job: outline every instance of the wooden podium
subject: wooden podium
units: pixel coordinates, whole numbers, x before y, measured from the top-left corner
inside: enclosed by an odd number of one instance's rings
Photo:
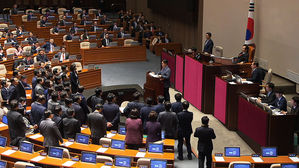
[[[158,96],[160,95],[164,95],[164,90],[163,86],[164,82],[159,79],[161,78],[154,77],[150,75],[150,72],[147,72],[146,75],[146,83],[144,85],[144,102],[147,97],[151,97],[153,100],[153,102],[156,102]]]

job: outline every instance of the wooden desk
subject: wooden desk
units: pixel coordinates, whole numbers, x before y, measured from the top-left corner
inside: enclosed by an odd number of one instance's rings
[[[169,43],[160,43],[153,46],[152,45],[152,50],[156,55],[157,56],[161,56],[161,52],[163,51],[163,47],[164,48],[168,50],[172,50],[176,51],[173,53],[182,53],[182,44],[180,43],[176,43],[173,42]]]
[[[102,82],[101,79],[101,69],[95,69],[91,70],[83,69],[82,71],[78,73],[79,81],[80,81],[80,85],[84,86],[85,89],[89,89],[93,88],[100,87]]]
[[[145,46],[130,46],[122,47],[116,46],[118,47],[106,47],[90,49],[81,49],[81,54],[83,62],[84,65],[91,64],[99,64],[110,63],[121,62],[142,61],[146,61],[146,50]]]
[[[80,55],[80,45],[81,41],[73,41],[71,42],[64,42],[64,44],[66,47],[66,51],[71,55],[78,55],[76,56]]]
[[[249,101],[241,96],[239,96],[238,107],[238,132],[237,132],[240,136],[256,153],[260,153],[261,146],[273,146],[277,147],[278,155],[286,155],[293,152],[294,148],[293,145],[294,135],[295,115],[273,115],[259,107],[255,104]]]
[[[261,159],[265,162],[254,162],[254,161],[251,156],[247,156],[233,157],[225,157],[224,155],[224,160],[226,160],[222,162],[218,161],[215,160],[215,156],[214,155],[212,156],[213,160],[213,168],[220,167],[228,167],[229,163],[235,161],[245,161],[255,165],[252,167],[270,167],[271,164],[279,164],[283,163],[292,164],[296,163],[298,164],[299,162],[294,162],[287,156],[269,157],[261,157]]]
[[[173,149],[175,144],[175,140],[173,139],[165,139],[164,141],[163,139],[164,146],[165,146],[169,147]],[[121,140],[125,140],[125,135],[117,134],[112,137],[110,138],[112,139]],[[81,128],[81,133],[85,134],[90,135],[91,133],[89,128]],[[146,144],[146,138],[143,138],[143,144]],[[108,134],[111,132],[107,131],[107,135]]]
[[[13,24],[14,24],[18,27],[22,25],[22,15],[17,15],[19,14],[15,15],[10,15],[10,19],[12,20]]]
[[[241,92],[247,94],[253,94],[258,95],[258,94],[260,90],[259,84],[236,84],[238,83],[232,84],[224,80],[219,77],[216,77],[215,82],[215,95],[214,112],[214,116],[221,122],[230,130],[237,130],[238,126],[238,98]]]

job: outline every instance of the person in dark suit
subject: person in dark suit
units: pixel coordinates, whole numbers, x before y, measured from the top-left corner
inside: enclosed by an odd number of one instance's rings
[[[17,4],[14,4],[12,9],[11,10],[11,14],[13,15],[17,15],[18,13],[18,9],[19,11],[18,6]]]
[[[57,24],[54,28],[53,26],[52,33],[53,34],[59,34],[59,30],[62,29],[59,27],[61,27],[59,23],[57,23]]]
[[[61,26],[65,26],[65,24],[67,21],[66,20],[66,16],[64,15],[62,19],[59,21],[59,25]]]
[[[18,100],[19,99],[17,91],[17,86],[19,82],[19,81],[16,77],[12,77],[14,78],[11,78],[10,83],[11,81],[11,86],[10,84],[8,92],[9,94],[9,101],[13,100],[14,99]]]
[[[169,92],[170,82],[171,70],[168,66],[168,60],[163,60],[162,63],[162,68],[160,72],[158,74],[160,78],[160,80],[163,80],[164,82],[164,93],[165,101],[170,101],[170,97]]]
[[[118,33],[117,38],[124,38],[125,33],[123,27],[121,27],[119,32]]]
[[[76,64],[72,63],[74,64],[71,64],[70,69],[71,73],[70,71],[70,75],[71,87],[72,93],[76,93],[78,89],[79,84],[79,80],[78,75],[76,69]]]
[[[251,81],[255,83],[262,84],[262,80],[264,79],[265,74],[263,70],[259,67],[259,63],[257,62],[253,62],[251,65],[252,71],[251,78],[246,79],[249,81]]]
[[[170,43],[171,42],[171,38],[170,40],[169,36],[167,32],[162,39],[162,43]]]
[[[236,63],[247,63],[249,59],[249,46],[245,44],[242,46],[242,51],[243,52],[239,53],[238,57],[234,58],[236,59]]]
[[[209,32],[207,32],[206,35],[206,40],[204,45],[204,49],[203,52],[205,52],[209,54],[212,54],[213,49],[214,45],[213,40],[211,38],[212,34]]]
[[[105,15],[103,15],[103,19],[102,17],[100,23],[102,25],[105,25],[107,20],[107,16]]]
[[[55,47],[56,47],[56,44],[54,43],[54,39],[50,39],[49,42],[45,42],[47,43],[43,45],[42,48],[44,48],[46,53],[53,52]]]
[[[152,108],[153,100],[153,99],[149,97],[147,97],[146,100],[146,105],[141,108],[140,110],[140,114],[142,121],[144,130],[145,130],[146,124],[147,120],[148,122],[148,117],[151,111],[153,111],[153,106]]]
[[[154,106],[153,107],[153,111],[157,112],[158,114],[163,111],[165,111],[164,102],[165,98],[164,100],[164,96],[160,95],[157,97],[157,102],[158,104]]]
[[[27,15],[27,21],[31,21],[31,20],[33,16],[33,15],[32,11],[29,11]]]
[[[76,21],[71,28],[70,27],[69,31],[71,34],[76,34],[78,29]]]
[[[63,124],[64,138],[66,139],[70,138],[75,139],[76,135],[76,134],[81,132],[80,125],[81,125],[79,121],[78,120],[74,118],[75,114],[75,112],[73,108],[68,108],[66,112],[67,113],[67,117],[63,118]]]
[[[139,111],[141,110],[141,109],[144,105],[144,103],[139,102],[139,101],[141,94],[139,91],[136,91],[133,95],[134,101],[128,103],[123,112],[126,117],[128,118],[131,110],[135,108]]]
[[[86,116],[81,106],[80,105],[82,99],[81,98],[79,95],[75,95],[73,98],[73,102],[72,107],[75,111],[75,118],[79,121],[80,121],[81,126],[83,124],[85,124],[86,118]]]
[[[91,133],[91,137],[93,145],[94,144],[99,144],[99,140],[106,135],[106,129],[107,123],[103,115],[102,116],[103,106],[104,105],[98,104],[95,106],[96,110],[88,115],[87,120],[87,124],[90,129]]]
[[[193,117],[193,113],[188,111],[189,105],[190,104],[186,101],[185,100],[182,104],[183,108],[183,111],[178,113],[177,115],[178,119],[178,158],[179,160],[183,160],[183,144],[185,139],[188,155],[188,159],[191,160],[192,158],[192,152],[191,148],[190,139],[192,132],[193,132],[191,122],[192,124]]]
[[[44,16],[43,16],[41,21],[40,19],[40,27],[46,27],[47,19],[47,18],[48,17]]]
[[[1,91],[1,95],[4,101],[10,100],[9,99],[9,86],[7,81],[6,80],[2,80],[1,83],[2,86]]]
[[[96,110],[95,106],[98,104],[104,104],[104,101],[101,96],[102,96],[102,89],[100,88],[96,88],[95,91],[95,95],[91,96],[90,101],[90,106],[93,112],[94,111]]]
[[[274,106],[275,102],[276,96],[274,92],[275,85],[274,84],[270,82],[271,83],[267,83],[265,89],[266,87],[266,93],[267,91],[266,97],[262,98],[261,97],[261,102],[264,103],[268,103],[266,104]]]
[[[37,83],[34,89],[34,94],[33,92],[34,97],[38,95],[44,95],[44,89],[43,85],[44,81],[44,78],[40,77],[38,77],[36,81]]]
[[[154,111],[152,111],[149,113],[148,120],[146,123],[146,126],[144,131],[147,132],[147,136],[146,143],[148,146],[148,143],[153,142],[160,141],[161,139],[161,126],[160,122],[157,121],[158,114]]]
[[[62,117],[62,110],[60,106],[61,105],[56,105],[53,109],[52,111],[53,115],[53,116],[52,120],[55,122],[59,130],[61,135],[63,136],[61,137],[65,137],[63,135],[63,121],[61,115]]]
[[[276,99],[274,105],[274,107],[282,111],[287,111],[287,103],[286,99],[283,95],[283,91],[281,89],[277,89],[275,95],[276,93]]]
[[[49,61],[49,59],[45,53],[45,51],[44,50],[40,50],[38,55],[36,57],[37,61],[43,62],[44,63]]]
[[[65,38],[65,40],[68,40],[66,41],[71,40],[72,40],[74,36],[74,33],[70,32],[69,32]]]
[[[11,109],[7,114],[8,125],[10,140],[10,145],[14,146],[18,146],[19,142],[25,139],[26,126],[23,119],[23,115],[19,112],[18,111],[19,105],[17,100],[12,100],[10,103]]]
[[[32,88],[36,88],[35,87],[37,83],[37,81],[36,81],[38,77],[42,76],[41,75],[41,71],[38,69],[34,69],[34,77],[32,79]]]
[[[292,96],[291,102],[291,106],[292,104],[291,110],[289,114],[291,115],[295,115],[296,116],[295,119],[295,127],[294,129],[297,134],[298,134],[299,128],[299,97],[297,96],[293,97]]]
[[[113,130],[118,130],[118,125],[120,121],[120,114],[119,107],[116,103],[115,105],[116,98],[114,94],[112,93],[108,93],[107,98],[108,103],[104,104],[103,107],[103,115],[105,118],[107,122],[107,129],[108,131]]]
[[[21,61],[26,65],[33,65],[34,63],[34,61],[30,55],[26,55],[26,57]]]
[[[161,27],[158,27],[157,31],[155,31],[155,35],[157,36],[161,36],[161,38],[164,34],[164,32],[162,32]]]
[[[91,27],[90,31],[95,32],[96,32],[97,29],[99,29],[97,22],[98,21],[94,21],[92,26]]]
[[[78,87],[78,92],[75,94],[81,97],[81,101],[80,106],[81,106],[84,113],[86,117],[84,118],[87,118],[87,116],[90,112],[87,105],[87,101],[83,93],[84,91],[84,86],[80,85]],[[86,122],[85,120],[84,123]]]
[[[102,40],[102,47],[105,47],[109,45],[111,41],[112,42],[113,41],[109,38],[109,34],[107,34],[109,33],[105,34],[105,38],[103,39]]]
[[[14,38],[12,33],[8,33],[8,37],[6,41],[6,43],[12,43],[13,46],[17,46],[18,45],[18,41]]]
[[[108,34],[108,30],[106,29],[104,29],[102,35],[101,33],[100,38],[105,38],[105,35]]]
[[[16,89],[18,96],[16,97],[26,97],[26,91],[24,90],[29,90],[31,89],[29,85],[28,85],[26,81],[27,79],[28,78],[24,75],[21,75],[20,82],[19,80],[17,87],[16,85]]]
[[[212,154],[213,146],[212,139],[215,139],[216,137],[216,136],[213,129],[211,128],[209,128],[209,118],[206,116],[201,117],[202,125],[201,127],[196,128],[194,135],[194,137],[197,137],[198,139],[198,164],[199,168],[204,168],[205,157],[207,159],[206,163],[206,167],[209,168],[211,168],[212,160]]]
[[[46,102],[46,97],[44,95],[40,95],[37,97],[37,101],[33,102],[31,105],[31,111],[32,121],[33,125],[39,125],[43,117],[45,110],[46,112],[46,107],[44,105]]]
[[[24,31],[22,26],[19,26],[16,30],[16,36],[19,37],[23,35]]]
[[[32,32],[29,32],[29,38],[28,36],[27,40],[30,45],[37,43],[37,39],[33,34]]]
[[[85,25],[87,20],[86,16],[84,16],[81,21],[80,24],[81,25]]]
[[[62,62],[69,59],[69,53],[67,52],[66,51],[65,47],[62,47],[60,52],[57,53],[57,55],[56,53],[54,57],[58,59],[59,59],[60,62]]]
[[[53,112],[54,108],[57,106],[59,106],[58,97],[59,99],[59,93],[57,91],[53,91],[50,95],[51,95],[50,99],[48,99],[47,105],[47,109]],[[55,114],[54,115],[55,117]]]
[[[3,57],[4,59],[6,57],[4,52],[3,49],[0,49],[0,61],[3,61]]]
[[[138,110],[137,109],[133,109],[130,113],[130,117],[126,119],[125,128],[126,126],[126,133],[125,142],[127,146],[128,149],[132,149],[136,150],[140,147],[141,147],[143,139],[143,130],[142,121],[139,117],[140,115]]]
[[[165,131],[165,138],[170,139],[175,139],[177,137],[177,133],[178,119],[176,113],[170,111],[171,107],[171,103],[168,101],[166,101],[165,104],[165,111],[159,113],[158,117],[158,121],[159,121],[161,125],[161,129]]]
[[[43,144],[43,146],[47,148],[51,146],[59,146],[59,142],[63,143],[63,140],[59,130],[55,122],[52,120],[54,115],[53,114],[51,111],[45,111],[44,116],[45,120],[41,121],[39,128],[41,135],[43,135],[44,139]]]
[[[41,49],[40,45],[38,44],[40,43],[36,43],[32,45],[31,48],[31,54],[35,54],[39,52]]]
[[[172,103],[172,111],[176,113],[177,114],[182,111],[183,111],[183,108],[181,100],[182,99],[182,95],[180,93],[176,93],[175,96],[176,102]]]

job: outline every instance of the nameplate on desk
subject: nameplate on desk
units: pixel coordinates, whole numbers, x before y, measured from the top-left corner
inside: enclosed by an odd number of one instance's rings
[[[263,162],[263,160],[259,157],[252,157],[252,160],[255,162]]]
[[[144,152],[138,152],[136,155],[136,157],[143,157],[147,154]]]
[[[85,130],[86,128],[81,127],[81,131]]]
[[[112,133],[108,133],[107,136],[107,138],[111,138],[116,135]]]
[[[224,162],[225,161],[223,157],[215,156],[215,161],[222,162]]]
[[[8,126],[6,124],[2,123],[1,122],[0,127],[3,127]]]
[[[38,156],[33,158],[32,157],[31,161],[38,162],[46,158],[44,157],[46,156]]]
[[[297,157],[288,157],[294,162],[299,162],[299,158]]]
[[[107,148],[100,148],[95,152],[104,153],[109,149]]]
[[[71,161],[67,161],[61,165],[64,166],[69,167],[75,164],[77,162]]]
[[[105,166],[101,166],[101,168],[111,168],[111,166],[109,166],[103,165]]]
[[[1,154],[6,155],[7,155],[7,156],[12,154],[16,152],[15,150],[8,150],[6,151]]]
[[[69,146],[73,144],[75,142],[64,142],[63,145],[64,146],[68,147]]]
[[[36,134],[31,136],[30,137],[30,138],[35,139],[42,137],[42,135],[40,134]]]

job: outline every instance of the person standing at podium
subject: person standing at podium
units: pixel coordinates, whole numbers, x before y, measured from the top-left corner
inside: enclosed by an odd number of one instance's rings
[[[170,82],[171,70],[168,66],[168,60],[164,59],[162,62],[162,68],[160,72],[158,74],[160,78],[160,80],[163,80],[164,82],[164,94],[165,102],[168,101],[170,101],[170,97],[169,92]]]

